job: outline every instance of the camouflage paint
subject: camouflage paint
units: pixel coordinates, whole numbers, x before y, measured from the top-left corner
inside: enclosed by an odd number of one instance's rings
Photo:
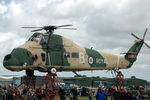
[[[136,61],[138,55],[143,45],[143,41],[135,41],[135,43],[128,51],[125,56],[125,60],[126,59],[132,63]]]
[[[63,54],[66,50],[65,49],[63,45],[62,36],[58,35],[52,34],[50,40],[48,44],[49,48],[48,53],[49,51],[50,57],[50,61],[52,66],[58,65],[61,66],[69,66],[69,64],[67,58],[64,57]],[[42,45],[41,44],[42,48],[46,48],[46,45]],[[45,51],[46,51],[46,49],[42,49]]]
[[[81,47],[72,41],[62,36],[53,34],[50,39],[50,41],[48,45],[48,51],[50,58],[51,62],[52,63],[48,65],[44,64],[47,62],[41,59],[44,58],[40,55],[43,54],[47,55],[46,54],[46,42],[43,44],[40,43],[41,39],[33,41],[29,39],[26,43],[20,46],[19,45],[18,51],[14,49],[11,54],[7,55],[4,60],[4,65],[7,69],[15,71],[19,71],[28,69],[33,70],[38,70],[43,72],[48,70],[46,69],[51,66],[55,67],[58,71],[75,71],[94,70],[107,70],[119,68],[121,69],[125,69],[131,67],[137,56],[143,44],[143,42],[141,41],[136,41],[136,42],[129,50],[125,57],[97,51]],[[72,53],[77,53],[79,54],[79,58],[73,58],[72,56],[68,57],[65,57],[63,54],[67,52]],[[37,59],[33,61],[32,62],[31,56],[33,56],[33,58],[36,54],[37,58]],[[40,33],[36,34],[39,35],[48,37],[48,35]],[[136,54],[136,57],[134,58],[129,58],[133,56],[128,54]],[[13,59],[8,60],[8,59],[12,53],[13,55]],[[23,66],[24,62],[27,62],[27,66],[25,67]],[[89,63],[89,59],[90,57],[92,58],[91,61],[91,63]],[[27,51],[29,51],[29,54],[27,54]],[[34,34],[35,37],[37,35],[35,34]],[[20,61],[17,60],[19,59]]]
[[[14,50],[10,53],[12,54],[7,55],[4,59],[3,65],[6,66],[6,65],[9,66],[23,66],[25,63],[26,67],[28,65],[32,65],[33,63],[33,61],[31,55],[32,55],[31,52],[26,49],[20,48],[15,48],[17,49],[12,49]]]
[[[98,51],[86,48],[85,49],[88,56],[88,60],[89,60],[89,57],[92,57],[93,59],[93,63],[91,64],[89,63],[91,67],[106,67],[105,60],[104,58]],[[90,61],[88,61],[88,62],[89,62]]]

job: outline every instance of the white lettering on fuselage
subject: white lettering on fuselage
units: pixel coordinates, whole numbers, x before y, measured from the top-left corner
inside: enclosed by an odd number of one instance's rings
[[[100,58],[96,58],[96,63],[100,64],[105,63],[105,60]]]

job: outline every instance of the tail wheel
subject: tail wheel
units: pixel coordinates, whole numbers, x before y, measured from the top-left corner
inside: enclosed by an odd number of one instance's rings
[[[57,68],[51,67],[48,68],[48,73],[55,74],[56,74],[57,70],[55,69]]]

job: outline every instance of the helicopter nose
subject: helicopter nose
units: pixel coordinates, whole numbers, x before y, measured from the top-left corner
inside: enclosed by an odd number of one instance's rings
[[[33,61],[31,57],[32,57],[31,54],[32,56],[31,52],[26,49],[22,48],[15,48],[17,49],[13,49],[13,52],[12,50],[11,54],[6,55],[4,58],[3,63],[4,67],[10,70],[18,70],[22,67],[19,66],[24,66],[25,64],[25,66],[33,64]]]
[[[9,69],[9,66],[15,66],[19,65],[19,60],[14,56],[10,54],[9,54],[5,56],[3,63],[4,66]]]

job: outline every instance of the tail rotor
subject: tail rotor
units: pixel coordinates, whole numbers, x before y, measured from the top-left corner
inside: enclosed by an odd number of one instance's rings
[[[150,46],[144,41],[145,39],[145,37],[147,33],[148,29],[146,27],[144,34],[143,33],[143,38],[142,39],[137,36],[133,33],[131,33],[131,35],[142,42],[150,49]]]

